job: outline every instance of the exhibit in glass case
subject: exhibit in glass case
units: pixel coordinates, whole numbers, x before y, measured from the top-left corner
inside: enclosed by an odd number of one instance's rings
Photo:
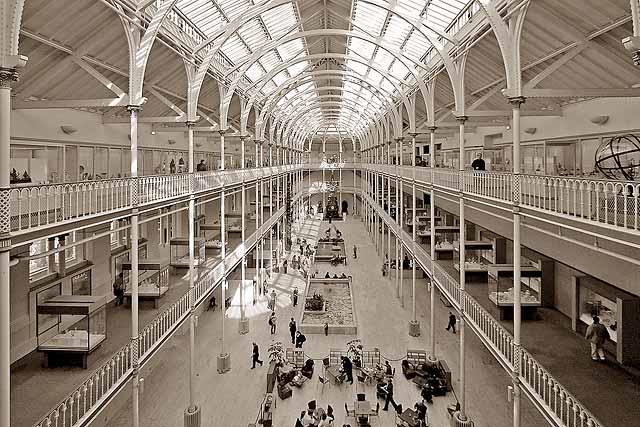
[[[98,297],[82,295],[58,295],[37,304],[37,331],[38,351],[45,353],[45,365],[49,367],[70,363],[79,360],[84,368],[87,369],[87,355],[94,351],[106,338],[106,308],[103,297]],[[74,357],[74,354],[80,357]]]
[[[465,264],[464,268],[467,275],[471,275],[486,276],[488,272],[488,267],[496,262],[494,252],[495,245],[493,241],[465,241]],[[454,251],[453,253],[454,267],[458,271],[460,267],[460,241],[454,241],[453,243]]]
[[[177,268],[189,268],[189,239],[186,237],[177,237],[170,240],[170,248],[171,252],[170,259],[170,266]],[[195,237],[194,240],[195,255],[194,259],[196,267],[203,265],[206,260],[205,245],[205,239]]]
[[[138,264],[138,270],[139,274],[138,283],[138,295],[140,299],[150,299],[154,301],[154,308],[158,308],[160,298],[166,294],[169,289],[169,266],[166,262],[161,260],[139,259]],[[123,281],[126,287],[124,293],[124,297],[130,301],[131,297],[130,274],[132,267],[131,262],[127,262],[123,263],[122,268],[124,273],[123,277]]]
[[[488,299],[500,309],[500,320],[511,319],[513,315],[514,296],[513,277],[513,264],[493,264],[488,267]],[[536,309],[543,305],[542,295],[544,290],[548,290],[549,286],[544,287],[542,282],[543,272],[539,266],[531,262],[523,262],[521,268],[521,302],[523,319],[531,319],[535,317]]]

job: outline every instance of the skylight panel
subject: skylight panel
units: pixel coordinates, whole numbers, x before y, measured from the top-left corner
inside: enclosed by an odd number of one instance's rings
[[[277,50],[282,60],[286,62],[303,52],[305,47],[303,42],[301,38],[299,38],[290,41],[282,45],[277,47]]]
[[[288,29],[297,23],[297,18],[292,3],[288,3],[265,12],[261,14],[264,23],[272,39],[278,39],[286,34]]]
[[[384,40],[387,45],[391,46],[396,49],[400,47],[404,42],[408,35],[412,27],[411,25],[401,18],[396,15],[393,15],[390,20],[384,35]]]
[[[351,69],[357,74],[364,76],[368,68],[366,64],[362,64],[362,63],[351,60],[347,60],[346,62],[346,66]]]
[[[245,73],[248,78],[253,82],[257,81],[260,77],[264,74],[260,66],[256,63],[255,63],[251,65],[251,66]]]
[[[390,82],[389,80],[385,79],[380,84],[381,88],[385,90],[390,92],[394,92],[395,88],[394,87]]]
[[[295,76],[301,73],[308,65],[308,61],[303,61],[292,64],[288,68],[288,70],[291,76]]]
[[[247,10],[251,3],[247,0],[215,0],[229,20],[232,21],[241,15]]]
[[[234,63],[237,63],[250,54],[249,50],[247,49],[245,45],[237,34],[233,34],[223,45],[221,49],[224,54]]]
[[[261,57],[259,61],[263,66],[267,72],[269,72],[278,66],[282,64],[281,63],[276,54],[273,50],[271,50]]]
[[[427,38],[421,33],[417,31],[413,31],[409,37],[405,46],[405,54],[410,58],[415,61],[419,61],[424,55],[431,46]]]
[[[288,78],[285,72],[284,71],[279,73],[273,78],[274,83],[278,86],[281,86],[287,79]]]
[[[379,35],[383,28],[386,19],[387,11],[378,7],[365,3],[357,2],[355,7],[354,22],[359,26],[366,29],[374,34]]]
[[[401,13],[414,17],[418,17],[424,9],[425,4],[425,0],[403,0],[396,3],[396,10]]]
[[[397,78],[404,79],[405,76],[410,72],[408,68],[402,63],[400,61],[396,60],[393,64],[390,70],[390,74]]]
[[[249,47],[254,52],[267,43],[268,39],[260,23],[257,19],[253,19],[243,25],[238,29],[238,33]]]
[[[367,59],[371,58],[374,52],[376,46],[373,44],[360,38],[355,38],[351,38],[349,49],[349,53],[353,56],[353,52],[357,52],[358,55],[362,57]]]
[[[381,49],[377,52],[375,59],[375,64],[380,68],[383,70],[387,70],[391,64],[391,63],[394,59],[394,58],[388,51]]]

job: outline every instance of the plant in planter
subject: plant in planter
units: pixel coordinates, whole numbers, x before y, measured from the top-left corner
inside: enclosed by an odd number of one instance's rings
[[[270,363],[275,363],[276,366],[281,367],[286,363],[285,350],[284,350],[282,342],[278,341],[271,344],[268,349]]]
[[[322,295],[315,293],[314,293],[312,297],[307,298],[305,302],[305,310],[308,311],[322,311],[324,308],[324,299]]]
[[[347,342],[347,356],[352,360],[353,364],[357,367],[362,367],[362,352],[363,348],[360,340],[358,339]]]

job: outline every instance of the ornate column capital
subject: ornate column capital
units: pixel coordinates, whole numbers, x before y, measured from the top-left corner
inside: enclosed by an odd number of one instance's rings
[[[191,120],[187,120],[186,122],[185,120],[185,126],[188,128],[194,127],[196,123],[196,122]]]
[[[418,137],[416,136],[420,134],[417,132],[409,132],[408,134],[413,138]]]
[[[456,116],[456,122],[457,120],[460,124],[464,124],[468,119],[468,116],[462,115],[458,116]]]
[[[434,125],[436,124],[429,126],[428,129],[431,133],[435,132],[438,129],[437,126]]]
[[[16,68],[8,68],[0,67],[0,88],[9,88],[12,82],[18,82],[20,75]]]
[[[131,104],[126,106],[128,112],[138,112],[142,111],[142,105],[135,105]]]
[[[395,140],[400,143],[402,143],[404,139],[404,137],[400,136],[401,137],[396,137]]]
[[[222,136],[224,136],[225,132],[226,134],[228,130],[226,129],[219,129],[217,132]]]

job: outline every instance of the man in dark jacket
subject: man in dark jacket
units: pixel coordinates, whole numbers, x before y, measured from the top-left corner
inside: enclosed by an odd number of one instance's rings
[[[259,359],[259,349],[258,345],[254,342],[253,341],[252,361],[252,366],[251,370],[255,368],[256,363],[259,363],[261,367],[263,363],[264,362]]]
[[[446,329],[448,332],[451,328],[453,332],[455,335],[456,333],[456,324],[457,320],[455,316],[452,312],[449,312],[449,317],[448,324]]]
[[[353,384],[353,368],[351,360],[347,357],[346,356],[342,356],[342,368],[343,372],[346,376],[346,381],[350,383],[351,384]]]
[[[302,348],[305,341],[306,341],[306,337],[299,331],[296,332],[295,348]]]
[[[385,401],[385,405],[383,408],[384,411],[388,411],[388,407],[389,403],[391,403],[396,411],[398,411],[398,406],[394,400],[393,397],[393,383],[391,378],[389,378],[388,382],[385,388],[386,396]]]
[[[295,344],[295,340],[297,328],[296,323],[293,317],[292,317],[289,324],[289,328],[291,336],[292,344]]]

